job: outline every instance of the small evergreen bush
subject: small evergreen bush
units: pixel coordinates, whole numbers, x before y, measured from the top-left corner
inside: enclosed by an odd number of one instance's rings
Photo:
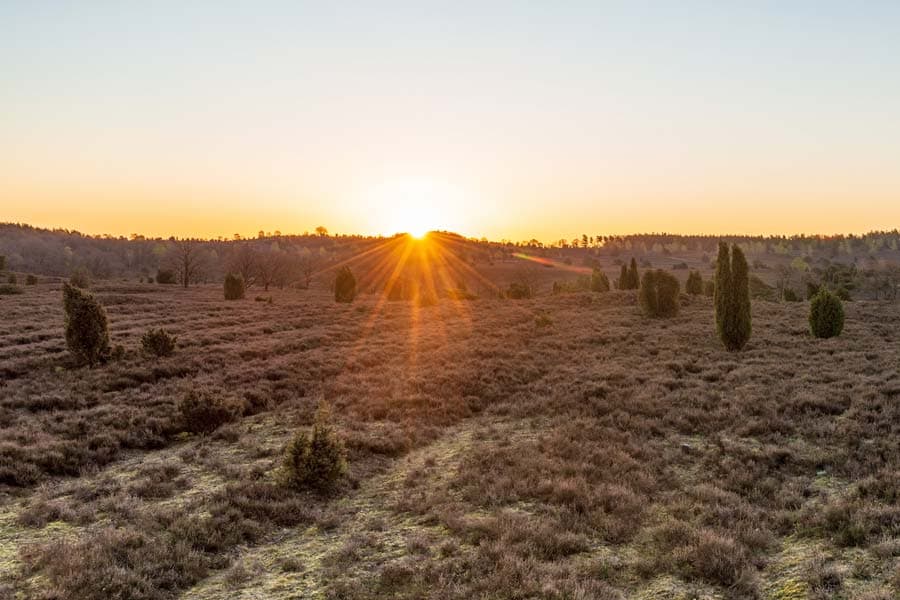
[[[317,411],[315,421],[310,434],[303,432],[298,433],[287,448],[283,465],[285,485],[298,490],[313,490],[322,492],[331,490],[347,470],[344,445],[332,428],[328,404],[321,403]]]
[[[610,283],[608,278],[604,272],[598,268],[594,268],[591,275],[590,286],[591,291],[596,292],[608,292],[610,289]]]
[[[35,285],[39,282],[36,276],[32,274],[28,274],[26,277],[26,285]]]
[[[335,302],[348,303],[353,302],[356,295],[356,280],[350,269],[346,265],[337,272],[334,284]]]
[[[783,291],[783,297],[784,301],[789,302],[799,302],[800,298],[794,290],[790,288],[785,288]]]
[[[7,283],[11,285],[15,285],[18,283],[18,279],[15,273],[10,273],[7,279]]]
[[[809,321],[812,334],[818,338],[828,338],[837,336],[841,333],[844,323],[844,312],[841,300],[837,295],[823,288],[812,298],[810,306]]]
[[[174,270],[159,269],[156,276],[156,280],[158,284],[175,284],[177,280]]]
[[[665,271],[659,269],[645,271],[641,284],[639,294],[639,301],[642,308],[647,315],[653,317],[669,317],[677,315],[679,310],[679,298],[680,284],[676,277]]]
[[[144,333],[141,339],[142,350],[147,354],[162,357],[173,355],[176,346],[177,338],[167,332],[163,328],[157,329],[150,329]]]
[[[508,287],[506,291],[506,297],[510,299],[529,299],[533,297],[533,290],[526,284],[518,282],[513,282]]]
[[[66,283],[63,290],[63,300],[65,315],[65,339],[70,352],[74,355],[79,362],[92,366],[98,362],[103,362],[108,358],[110,351],[107,320],[105,311],[92,295],[70,284]]]
[[[235,400],[228,399],[208,390],[192,389],[186,393],[179,402],[178,409],[184,430],[195,434],[209,434],[225,423],[233,421],[241,412],[239,404]]]
[[[699,271],[691,271],[686,281],[685,290],[689,295],[702,295],[704,292],[704,283],[701,275]]]
[[[708,297],[714,297],[715,289],[715,280],[707,280],[703,282],[703,294]]]
[[[226,300],[234,300],[243,299],[245,295],[245,284],[243,278],[239,275],[229,273],[226,276],[224,282],[224,296]]]
[[[22,294],[23,290],[19,287],[14,285],[6,284],[0,284],[0,295],[13,295]]]

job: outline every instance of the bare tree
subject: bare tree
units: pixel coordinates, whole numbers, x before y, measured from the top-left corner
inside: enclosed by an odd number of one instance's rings
[[[232,255],[229,268],[232,273],[241,275],[245,284],[246,288],[251,287],[256,281],[259,270],[259,256],[256,250],[248,243],[242,243]]]
[[[304,287],[307,290],[310,286],[313,278],[318,269],[318,261],[315,254],[307,250],[301,257],[299,261],[299,274]]]
[[[195,283],[202,275],[204,264],[202,249],[202,245],[195,240],[189,239],[184,239],[180,240],[176,240],[169,263],[171,267],[176,273],[180,282],[184,288],[188,287],[190,283]]]

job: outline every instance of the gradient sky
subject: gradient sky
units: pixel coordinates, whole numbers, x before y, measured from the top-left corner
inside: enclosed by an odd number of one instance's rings
[[[552,240],[580,235],[652,231],[687,233],[831,233],[900,228],[900,2],[757,1],[661,2],[244,2],[6,1],[0,3],[0,220],[72,228],[93,233],[218,236],[260,231],[303,232],[321,224],[336,232],[389,233],[425,225],[479,237]]]

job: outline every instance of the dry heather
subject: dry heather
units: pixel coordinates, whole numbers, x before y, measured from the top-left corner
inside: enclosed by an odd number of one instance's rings
[[[125,346],[124,358],[92,369],[70,367],[65,351],[59,286],[42,283],[0,303],[0,597],[43,598],[679,598],[892,598],[900,595],[900,381],[899,307],[887,303],[849,302],[843,336],[821,341],[808,335],[805,303],[753,303],[754,336],[743,353],[726,353],[716,338],[710,299],[692,299],[673,320],[643,318],[634,293],[572,294],[526,300],[443,301],[424,307],[363,294],[353,305],[335,304],[327,291],[273,291],[273,302],[224,301],[220,285],[185,290],[109,284],[94,290],[109,314],[111,344]],[[283,449],[298,429],[309,427],[320,399],[327,400],[348,447],[349,476],[331,496],[292,492],[277,483]],[[207,436],[185,434],[175,408],[189,389],[232,401],[243,415]],[[140,351],[141,334],[161,326],[179,338],[172,357],[151,358]]]

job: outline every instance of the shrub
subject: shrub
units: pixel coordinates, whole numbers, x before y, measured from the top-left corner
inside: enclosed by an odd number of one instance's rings
[[[852,301],[852,297],[849,290],[845,286],[841,285],[834,292],[840,300],[845,301]]]
[[[608,292],[610,289],[609,279],[603,271],[598,268],[594,268],[591,275],[590,288],[592,292]]]
[[[149,276],[146,278],[146,282],[149,284],[153,284],[154,282],[154,278],[153,276]]]
[[[513,282],[508,287],[506,293],[507,298],[514,299],[528,299],[533,297],[533,290],[529,285],[519,282]]]
[[[15,285],[3,284],[0,287],[0,295],[9,295],[22,294],[23,290]]]
[[[332,429],[328,405],[323,402],[319,406],[310,436],[303,432],[298,433],[287,448],[283,466],[286,484],[290,487],[300,490],[312,489],[318,491],[326,491],[331,490],[347,469],[344,444]]]
[[[701,275],[699,271],[691,271],[686,281],[685,290],[689,295],[700,295],[704,293],[704,283]]]
[[[110,352],[107,319],[105,311],[92,295],[72,285],[65,283],[63,291],[63,301],[65,313],[65,337],[68,348],[78,361],[92,366],[98,362],[107,360]]]
[[[823,288],[812,298],[810,306],[809,321],[812,334],[818,338],[828,338],[837,336],[841,333],[844,322],[844,312],[841,300],[837,295]]]
[[[628,276],[628,269],[626,265],[622,263],[619,277],[616,283],[617,288],[621,290],[629,289]]]
[[[653,317],[669,317],[677,315],[679,308],[679,297],[680,285],[677,278],[665,271],[659,269],[646,271],[642,279],[639,294],[639,303],[647,315]]]
[[[334,285],[335,302],[351,303],[355,298],[356,294],[356,280],[350,269],[346,265],[337,272]]]
[[[6,267],[6,256],[4,255],[0,255],[0,272],[4,271]]]
[[[708,297],[713,297],[715,292],[715,284],[714,280],[708,280],[703,282],[703,294]]]
[[[744,347],[751,335],[751,322],[749,281],[747,263],[742,250],[735,244],[730,251],[727,243],[720,242],[717,264],[714,295],[715,315],[718,335],[728,350],[735,351]]]
[[[240,414],[240,407],[237,402],[206,390],[191,389],[179,402],[178,409],[184,430],[192,433],[203,434],[209,434],[222,425],[235,419]]]
[[[18,279],[15,273],[10,273],[7,279],[7,283],[11,285],[15,285],[18,283]]]
[[[229,273],[226,276],[224,282],[224,296],[226,300],[236,300],[244,298],[245,294],[245,284],[243,278],[239,275]]]
[[[77,288],[86,289],[90,286],[90,277],[88,271],[82,268],[78,268],[72,272],[69,279],[69,283]]]
[[[783,300],[789,302],[799,302],[800,298],[794,290],[790,288],[785,288],[783,291]]]
[[[157,283],[162,284],[175,284],[177,280],[176,281],[176,276],[173,270],[169,270],[159,269],[157,272],[156,279]]]
[[[143,350],[146,354],[162,357],[173,355],[176,346],[177,338],[161,328],[158,329],[150,329],[144,333],[141,339],[141,343]]]
[[[632,257],[630,263],[627,273],[627,283],[628,287],[624,289],[638,289],[640,284],[640,278],[636,261],[634,257]]]
[[[35,285],[39,282],[36,276],[32,274],[28,274],[26,277],[26,285]]]

